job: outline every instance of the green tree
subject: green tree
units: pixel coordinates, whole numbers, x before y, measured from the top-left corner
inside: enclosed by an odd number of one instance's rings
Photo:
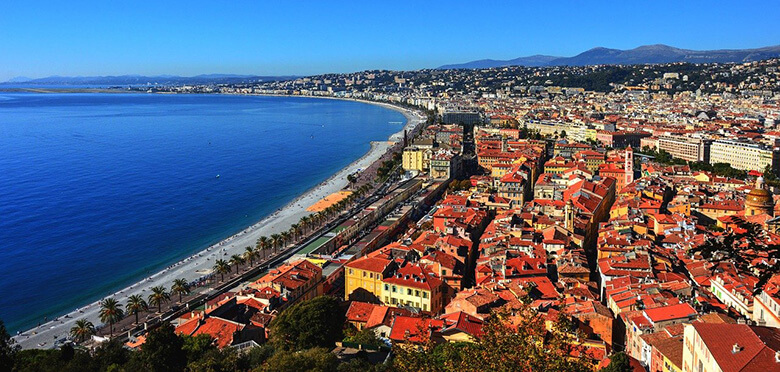
[[[170,300],[170,295],[164,286],[156,286],[151,289],[152,293],[148,297],[148,301],[150,305],[158,307],[158,313],[163,313],[161,308],[163,304]]]
[[[599,371],[603,372],[633,372],[628,356],[623,352],[619,352],[610,356],[610,363]]]
[[[86,338],[91,336],[95,334],[95,328],[92,322],[85,319],[78,319],[75,324],[70,330],[70,335],[75,338],[79,340],[79,342],[85,342]]]
[[[197,360],[203,356],[208,351],[216,349],[213,338],[207,334],[202,334],[195,336],[182,336],[183,340],[183,349],[185,352],[189,361]]]
[[[244,255],[244,259],[249,261],[250,262],[250,266],[253,266],[253,262],[254,260],[257,256],[257,252],[254,247],[248,246],[246,247],[245,248]]]
[[[183,348],[184,344],[183,338],[175,334],[173,326],[169,323],[163,323],[161,326],[149,332],[147,339],[140,351],[134,356],[145,370],[151,372],[183,371],[187,364],[187,355]]]
[[[14,360],[15,356],[19,349],[19,345],[15,345],[14,341],[9,334],[2,320],[0,320],[0,370],[4,371],[8,371],[12,370],[14,364]]]
[[[244,263],[244,259],[241,255],[235,254],[233,255],[232,255],[229,262],[233,265],[235,266],[237,274],[238,273],[240,272],[240,265]]]
[[[256,248],[260,250],[263,254],[264,258],[266,256],[265,251],[268,247],[268,237],[264,236],[262,236],[257,240],[257,244]]]
[[[214,272],[221,275],[221,281],[225,282],[224,281],[224,275],[231,272],[230,264],[226,261],[222,259],[218,259],[215,263],[213,268]]]
[[[282,238],[280,234],[272,234],[270,238],[271,242],[271,246],[273,247],[274,254],[278,253],[278,249],[282,243]]]
[[[179,295],[179,303],[181,303],[184,295],[188,295],[190,293],[190,289],[189,284],[186,279],[182,278],[178,279],[175,279],[172,285],[171,289],[171,293]]]
[[[772,167],[771,164],[768,164],[763,171],[763,177],[765,181],[768,185],[774,186],[778,186],[780,183],[777,175],[775,171]]]
[[[262,365],[274,354],[275,350],[271,343],[267,343],[251,349],[244,355],[249,368],[254,368],[259,367]]]
[[[257,371],[263,371],[274,372],[278,371],[293,372],[306,372],[310,371],[327,372],[336,372],[338,367],[338,360],[336,356],[324,348],[311,348],[299,352],[287,351],[278,351],[263,364]]]
[[[139,320],[138,316],[140,312],[148,310],[148,305],[141,295],[136,294],[128,297],[127,305],[126,307],[127,311],[135,315],[135,323],[138,324]]]
[[[94,359],[100,366],[99,371],[105,371],[120,366],[124,366],[130,358],[130,351],[124,347],[124,344],[118,340],[108,340],[110,341],[101,343],[94,351]]]
[[[428,330],[421,330],[424,339],[413,347],[394,346],[394,369],[400,371],[512,371],[516,370],[527,371],[591,371],[590,367],[586,360],[571,358],[572,352],[581,346],[577,343],[577,339],[563,329],[561,324],[556,324],[552,332],[546,329],[545,320],[527,305],[514,314],[512,322],[508,321],[509,313],[496,313],[488,317],[483,327],[483,335],[473,343],[445,343],[438,346],[429,336]]]
[[[364,346],[379,347],[382,343],[377,337],[375,333],[370,329],[364,329],[359,331],[358,331],[344,339],[345,343],[346,342],[356,343]]]
[[[187,367],[187,371],[202,371],[225,372],[231,372],[245,369],[238,366],[242,363],[243,359],[240,359],[234,348],[226,348],[221,350],[215,349],[207,350],[203,355],[196,359],[189,360]]]
[[[328,348],[333,347],[335,342],[342,339],[342,329],[345,319],[344,313],[340,307],[339,300],[333,297],[325,296],[320,296],[310,300],[300,302],[283,311],[271,324],[271,341],[281,349],[301,350],[316,347],[323,347]]]
[[[114,337],[113,336],[113,327],[114,323],[122,319],[124,312],[120,303],[113,298],[107,298],[99,302],[100,308],[99,314],[100,320],[104,323],[108,323],[110,328],[110,338]]]

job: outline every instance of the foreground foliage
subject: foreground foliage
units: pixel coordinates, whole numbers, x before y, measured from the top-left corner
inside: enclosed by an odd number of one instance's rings
[[[342,330],[345,319],[345,311],[341,308],[339,299],[327,296],[321,296],[316,298],[298,303],[283,311],[271,324],[271,341],[277,348],[289,350],[303,350],[318,347],[333,348],[336,341],[340,341],[343,337]]]
[[[526,309],[514,316],[507,313],[495,313],[488,318],[483,328],[484,334],[474,342],[442,343],[438,344],[429,338],[419,343],[409,343],[394,347],[395,356],[393,366],[398,371],[524,371],[591,371],[590,367],[585,359],[572,357],[579,347],[573,335],[565,330],[561,322],[556,323],[551,331],[546,330],[544,320],[534,312]]]

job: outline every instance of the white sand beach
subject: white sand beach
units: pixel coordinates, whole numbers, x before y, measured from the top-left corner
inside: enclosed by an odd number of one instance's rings
[[[194,254],[132,285],[105,297],[113,297],[123,304],[127,303],[127,297],[137,294],[147,297],[152,287],[160,285],[169,288],[174,279],[184,278],[188,281],[194,281],[209,273],[216,258],[228,259],[231,255],[243,253],[246,246],[254,246],[258,238],[287,230],[303,216],[309,214],[306,208],[323,198],[344,188],[347,184],[346,176],[360,169],[365,169],[384,154],[394,141],[403,140],[402,130],[390,136],[390,141],[372,141],[370,150],[360,158],[264,219],[236,234],[208,248]],[[70,330],[78,319],[87,319],[97,326],[101,324],[98,313],[100,309],[96,301],[13,337],[16,342],[26,349],[39,348],[50,348],[54,346],[54,341],[67,337]],[[414,127],[425,121],[425,118],[410,110],[387,104],[364,101],[360,101],[383,106],[403,113],[407,120],[403,130],[412,131]]]

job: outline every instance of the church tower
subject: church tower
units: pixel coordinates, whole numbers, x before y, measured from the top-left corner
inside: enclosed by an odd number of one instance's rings
[[[632,183],[634,179],[633,155],[633,150],[629,144],[625,151],[625,162],[624,166],[625,176],[625,182],[624,187]]]

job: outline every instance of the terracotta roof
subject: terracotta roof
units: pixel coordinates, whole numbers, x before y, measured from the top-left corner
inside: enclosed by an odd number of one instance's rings
[[[750,371],[764,372],[778,369],[780,363],[775,361],[775,352],[780,350],[780,330],[766,327],[753,327],[742,324],[725,324],[693,323],[692,325],[723,372]],[[738,351],[734,353],[734,345],[737,345]]]
[[[377,305],[374,304],[356,301],[352,301],[347,311],[346,316],[347,320],[353,322],[359,322],[363,323],[367,322],[369,318],[371,313]]]
[[[440,316],[440,319],[445,320],[445,326],[442,332],[447,332],[453,330],[457,330],[468,334],[474,337],[480,337],[483,333],[482,327],[484,322],[480,319],[461,311],[458,312],[452,313]]]
[[[408,264],[397,270],[394,276],[383,279],[384,283],[394,284],[409,287],[422,289],[430,291],[434,288],[439,287],[442,283],[441,279],[429,270],[425,268],[416,265]]]
[[[441,329],[445,322],[441,320],[404,316],[396,316],[391,327],[391,331],[388,337],[392,340],[398,342],[410,341],[411,342],[420,342],[424,341],[426,336],[430,336],[431,332]]]

